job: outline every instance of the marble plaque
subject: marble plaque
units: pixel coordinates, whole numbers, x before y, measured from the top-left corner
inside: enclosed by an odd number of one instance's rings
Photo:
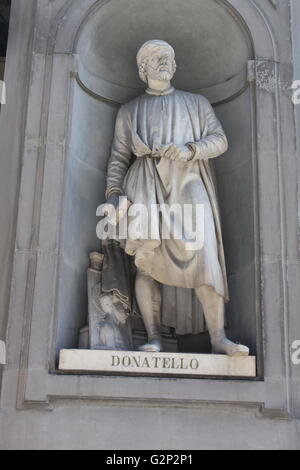
[[[174,353],[160,353],[121,351],[87,350],[63,349],[60,353],[59,369],[63,371],[89,373],[101,372],[110,373],[118,373],[148,375],[206,376],[247,377],[256,377],[256,359],[254,356],[236,357],[230,357],[225,355]]]

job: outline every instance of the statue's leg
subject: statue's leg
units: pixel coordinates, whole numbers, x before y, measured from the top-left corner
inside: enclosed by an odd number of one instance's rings
[[[212,347],[212,352],[215,354],[226,354],[230,356],[249,356],[249,348],[245,346],[231,342],[226,336],[224,327],[225,321],[225,316],[224,301],[223,297],[216,293],[212,287],[206,286],[202,286],[195,289],[198,298],[202,305],[206,322],[210,336]]]
[[[138,270],[136,276],[135,289],[136,297],[142,316],[148,336],[148,343],[140,347],[139,350],[153,352],[158,352],[162,350],[161,327],[161,291],[159,283],[153,279],[147,274]]]

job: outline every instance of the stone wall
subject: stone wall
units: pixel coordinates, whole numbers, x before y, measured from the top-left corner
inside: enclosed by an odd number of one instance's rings
[[[294,341],[300,339],[299,294],[298,194],[299,178],[299,108],[293,106],[290,86],[293,79],[300,78],[299,33],[300,10],[297,1],[241,0],[187,0],[184,7],[193,12],[180,29],[182,36],[176,39],[176,28],[162,29],[170,17],[182,21],[180,2],[164,0],[147,1],[147,22],[143,16],[142,0],[122,0],[122,11],[118,1],[71,0],[13,0],[5,79],[7,83],[7,104],[1,109],[0,120],[1,171],[0,176],[0,257],[2,269],[0,288],[0,336],[7,344],[7,365],[1,368],[0,448],[82,448],[171,449],[230,448],[300,448],[300,367],[291,362],[291,348]],[[222,196],[222,212],[234,300],[231,313],[233,331],[243,330],[244,340],[250,340],[258,358],[258,377],[253,380],[229,380],[107,376],[70,375],[57,372],[55,349],[74,346],[79,329],[85,318],[85,295],[83,274],[85,254],[95,244],[90,223],[94,218],[91,206],[103,197],[103,181],[116,104],[128,99],[130,93],[140,93],[139,84],[134,82],[133,57],[121,83],[114,80],[120,73],[116,65],[121,44],[135,46],[127,24],[132,26],[137,43],[144,39],[146,25],[163,39],[176,41],[183,65],[188,66],[185,37],[202,44],[209,31],[218,31],[208,43],[218,60],[214,61],[201,47],[193,52],[193,84],[185,82],[184,70],[180,70],[177,86],[206,93],[216,107],[232,142],[232,151],[216,168],[219,190]],[[106,37],[105,26],[110,20],[116,32],[103,50],[99,47]],[[228,34],[229,24],[234,25],[237,43]],[[220,63],[223,49],[219,43],[223,37],[227,60]],[[203,63],[208,64],[208,72],[202,75]],[[82,214],[86,217],[82,226],[78,227]],[[100,33],[96,27],[104,21]],[[194,25],[199,18],[199,32]]]

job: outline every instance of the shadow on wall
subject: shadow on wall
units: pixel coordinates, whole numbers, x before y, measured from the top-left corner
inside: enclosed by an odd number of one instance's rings
[[[2,58],[6,56],[7,43],[8,35],[9,24],[10,10],[11,0],[0,0],[0,57]],[[1,78],[1,70],[0,72],[0,80]]]

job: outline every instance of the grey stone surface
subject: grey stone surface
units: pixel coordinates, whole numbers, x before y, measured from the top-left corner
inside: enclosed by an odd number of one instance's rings
[[[14,86],[7,87],[7,101],[9,105],[1,107],[1,127],[0,131],[1,149],[1,176],[0,195],[1,205],[0,218],[1,232],[0,257],[3,268],[0,286],[0,336],[5,337],[12,267],[17,214],[17,204],[19,188],[21,158],[22,154],[23,132],[26,97],[25,90],[28,84],[31,59],[31,49],[29,45],[32,23],[32,12],[34,1],[30,0],[23,14],[23,21],[20,25],[21,16],[18,15],[17,7],[12,8],[10,36],[15,38],[8,45],[6,65],[6,77],[14,77]],[[22,74],[24,80],[20,80],[18,71]]]
[[[75,301],[68,299],[67,284],[76,290],[74,278],[64,282],[61,270],[70,260],[66,241],[68,225],[73,223],[72,209],[85,204],[86,194],[82,186],[82,201],[66,202],[68,219],[61,216],[62,196],[66,188],[67,168],[71,163],[67,131],[79,116],[73,112],[69,93],[75,83],[69,73],[77,72],[74,39],[84,29],[87,10],[94,5],[98,8],[102,2],[53,0],[13,0],[6,74],[9,104],[0,110],[1,171],[0,175],[1,233],[0,253],[2,270],[0,298],[1,338],[7,342],[7,366],[1,366],[0,447],[4,449],[15,448],[134,448],[247,448],[300,449],[300,368],[290,362],[290,346],[300,335],[299,298],[299,221],[298,216],[299,190],[299,110],[292,105],[288,86],[293,78],[300,78],[299,0],[279,1],[276,9],[269,0],[244,0],[212,1],[234,15],[241,28],[248,27],[253,41],[253,58],[258,80],[252,80],[250,104],[245,106],[246,94],[240,96],[241,118],[254,115],[254,123],[248,136],[253,145],[251,150],[254,179],[254,190],[253,217],[248,226],[255,226],[255,251],[246,256],[251,282],[255,282],[255,305],[258,321],[251,324],[251,331],[256,331],[257,354],[261,364],[259,381],[165,379],[60,375],[55,372],[55,346],[74,343],[80,327],[85,324],[85,313],[79,304],[72,317]],[[97,249],[80,224],[85,240],[77,251],[78,262],[73,260],[72,270],[82,272],[82,248]],[[112,109],[108,123],[99,107],[96,119],[102,119],[99,132],[110,126],[114,108],[102,102],[104,109]],[[242,185],[246,184],[247,165],[239,176]],[[94,155],[102,142],[108,148],[110,137],[105,142],[100,136]],[[150,438],[146,443],[142,431],[146,424]],[[103,193],[99,186],[99,196],[92,195],[97,205]],[[243,308],[237,295],[234,309]],[[232,254],[232,267],[240,266]],[[196,5],[201,0],[187,0]],[[89,113],[86,109],[84,116],[89,120]],[[75,148],[81,143],[78,135]],[[220,167],[218,175],[226,170]]]
[[[113,449],[111,448],[140,450],[147,449],[234,449],[299,449],[299,423],[263,418],[253,410],[245,410],[229,406],[225,409],[218,405],[206,406],[196,410],[192,408],[149,408],[144,403],[141,407],[104,405],[95,406],[92,402],[67,402],[63,401],[58,403],[54,410],[50,413],[31,412],[30,419],[27,412],[14,415],[14,420],[8,412],[1,418],[1,428],[6,429],[1,435],[1,448],[10,449],[18,448],[23,449]],[[142,430],[146,424],[150,438],[146,441]],[[108,436],[107,429],[112,430]],[[27,432],[29,424],[31,432]],[[164,432],[167,425],[168,433]]]

